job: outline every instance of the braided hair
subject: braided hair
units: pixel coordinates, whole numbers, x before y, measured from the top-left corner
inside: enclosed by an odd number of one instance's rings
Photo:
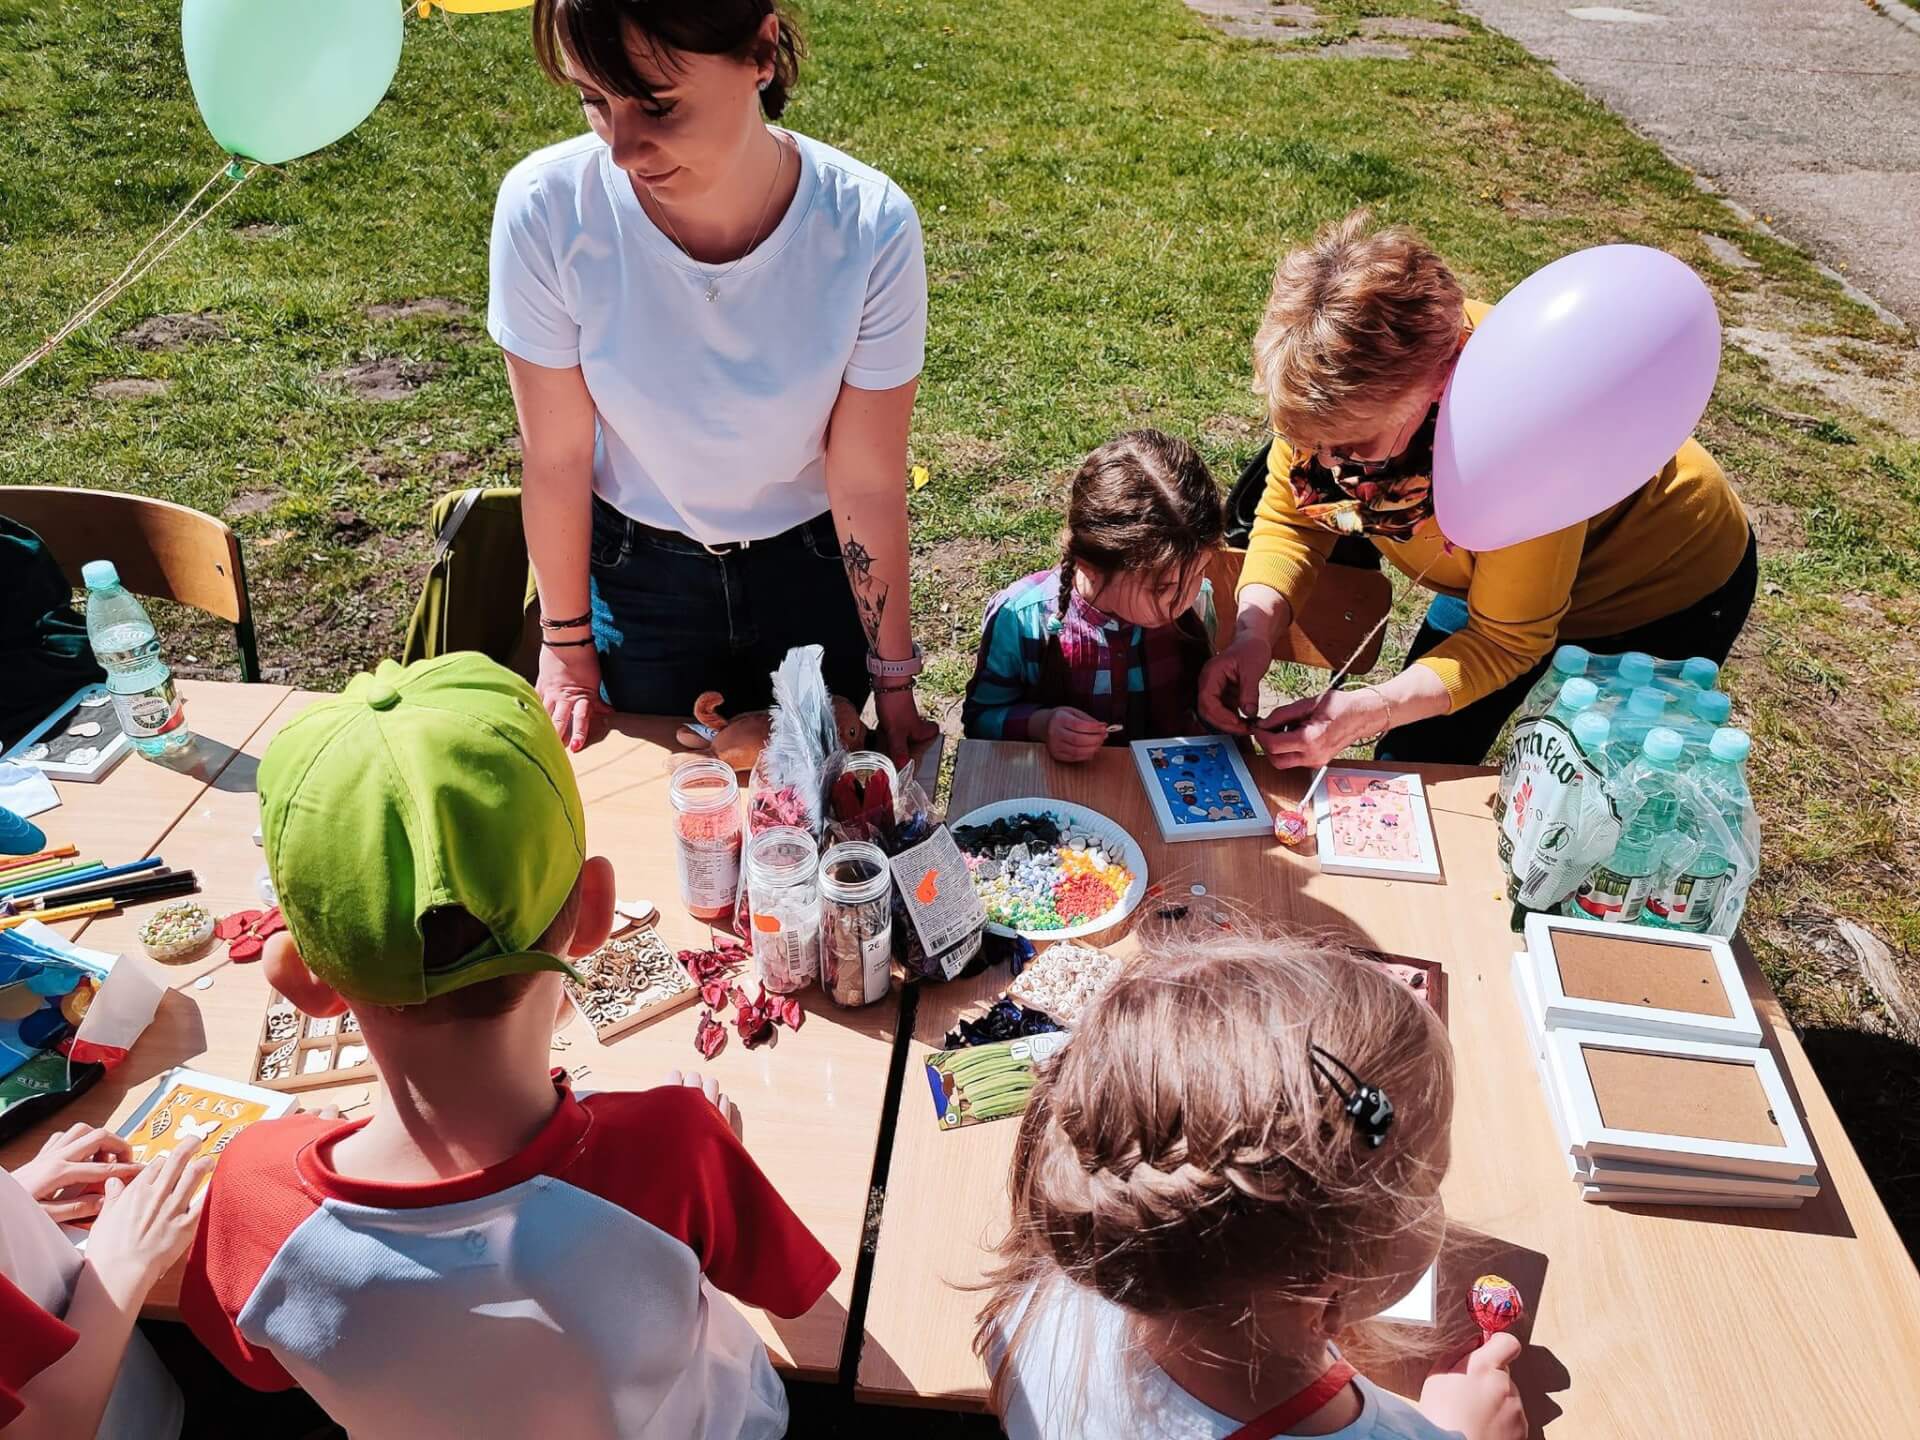
[[[1238,933],[1199,941],[1156,937],[1085,1013],[1070,1043],[1041,1075],[1024,1114],[1010,1179],[1012,1218],[979,1320],[975,1349],[985,1357],[999,1339],[1009,1359],[1018,1351],[1051,1285],[1082,1286],[1140,1316],[1166,1321],[1250,1321],[1264,1303],[1338,1295],[1341,1314],[1365,1319],[1405,1292],[1436,1253],[1445,1219],[1437,1194],[1449,1157],[1453,1065],[1444,1030],[1430,1009],[1379,967],[1335,946],[1299,938],[1263,939]],[[1315,1047],[1332,1054],[1392,1096],[1397,1120],[1383,1146],[1368,1146],[1314,1064]],[[1011,1366],[1003,1359],[993,1379],[998,1409]]]
[[[1128,431],[1089,453],[1072,479],[1062,541],[1057,614],[1066,618],[1080,567],[1102,577],[1125,573],[1187,577],[1223,542],[1225,515],[1220,491],[1204,461],[1186,441],[1154,429]]]

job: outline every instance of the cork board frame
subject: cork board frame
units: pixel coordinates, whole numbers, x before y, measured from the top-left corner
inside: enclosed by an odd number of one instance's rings
[[[1722,938],[1571,918],[1529,915],[1526,925],[1526,962],[1538,1003],[1537,1020],[1544,1029],[1578,1028],[1756,1046],[1763,1034],[1732,949]]]
[[[1562,1028],[1546,1032],[1544,1060],[1566,1108],[1563,1118],[1573,1154],[1591,1161],[1626,1160],[1661,1165],[1682,1164],[1709,1171],[1784,1178],[1814,1174],[1817,1167],[1808,1139],[1776,1061],[1768,1050],[1753,1047]]]

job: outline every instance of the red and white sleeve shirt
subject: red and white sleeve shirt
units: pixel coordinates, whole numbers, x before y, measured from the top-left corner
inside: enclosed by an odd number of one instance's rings
[[[716,1289],[787,1318],[805,1313],[826,1290],[839,1267],[773,1188],[706,1097],[686,1086],[576,1098],[562,1084],[560,1104],[539,1137],[512,1159],[473,1174],[426,1184],[391,1184],[342,1176],[329,1163],[333,1145],[362,1125],[297,1115],[248,1127],[227,1149],[213,1180],[182,1292],[182,1313],[198,1336],[236,1375],[259,1389],[301,1385],[355,1437],[480,1440],[484,1437],[773,1437],[786,1433],[786,1398],[758,1336]]]

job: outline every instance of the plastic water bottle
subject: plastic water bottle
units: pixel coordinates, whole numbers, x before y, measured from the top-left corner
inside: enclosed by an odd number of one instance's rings
[[[82,574],[87,593],[86,618],[89,638],[95,657],[107,673],[107,683],[122,730],[145,757],[156,758],[176,754],[188,748],[193,741],[170,671],[162,659],[155,629],[139,600],[122,587],[114,564],[98,559],[83,566]]]
[[[1711,928],[1734,869],[1733,859],[1722,846],[1711,827],[1702,822],[1696,828],[1697,851],[1661,889],[1647,900],[1647,923],[1696,932]],[[1727,728],[1715,731],[1706,756],[1688,772],[1705,798],[1717,810],[1729,834],[1741,835],[1750,795],[1743,768],[1752,743],[1745,731]]]
[[[1650,654],[1635,651],[1623,653],[1618,659],[1616,672],[1608,686],[1609,692],[1622,697],[1629,696],[1635,690],[1652,684],[1655,676],[1655,660]]]
[[[1680,678],[1687,684],[1703,692],[1714,690],[1717,686],[1720,668],[1718,663],[1707,657],[1695,656],[1687,660],[1683,665]]]
[[[1564,681],[1548,716],[1559,721],[1561,725],[1571,731],[1576,717],[1591,709],[1599,698],[1599,687],[1582,676],[1575,676]],[[1497,825],[1504,818],[1518,771],[1515,766],[1505,766],[1503,770],[1494,808],[1494,818]],[[1583,650],[1580,654],[1583,665],[1586,657]]]
[[[1682,709],[1687,714],[1680,726],[1689,751],[1697,759],[1705,750],[1715,732],[1726,724],[1731,708],[1731,698],[1722,691],[1689,691],[1683,698]]]
[[[1677,764],[1684,745],[1678,732],[1660,725],[1648,732],[1639,757],[1629,764],[1619,784],[1622,791],[1638,797],[1638,804],[1610,857],[1591,872],[1568,904],[1569,914],[1615,923],[1639,922],[1663,861],[1679,837],[1682,810]]]
[[[1565,644],[1558,648],[1547,671],[1529,692],[1517,718],[1523,721],[1545,712],[1561,694],[1562,688],[1569,679],[1586,676],[1591,657],[1587,650],[1577,645]]]
[[[1631,763],[1639,754],[1645,738],[1654,728],[1665,724],[1669,695],[1651,684],[1633,690],[1624,711],[1614,720],[1611,757],[1617,765],[1623,766]]]

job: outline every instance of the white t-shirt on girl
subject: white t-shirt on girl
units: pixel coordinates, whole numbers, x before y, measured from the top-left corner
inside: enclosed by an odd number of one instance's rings
[[[645,214],[628,175],[613,164],[609,147],[591,133],[537,151],[510,170],[500,189],[492,231],[488,331],[506,351],[535,365],[581,369],[599,415],[593,474],[594,493],[632,519],[712,544],[767,538],[827,510],[824,464],[826,426],[843,383],[869,391],[895,388],[917,378],[924,359],[927,301],[922,235],[913,204],[886,176],[807,136],[790,135],[802,161],[796,194],[772,233],[737,263],[709,265],[693,261]]]
[[[1200,1402],[1144,1357],[1127,1358],[1129,1343],[1126,1313],[1118,1306],[1085,1288],[1058,1282],[1048,1288],[1042,1311],[1012,1362],[1003,1425],[1010,1440],[1225,1440],[1245,1424]],[[1439,1429],[1409,1402],[1356,1375],[1354,1382],[1364,1402],[1358,1419],[1321,1440],[1461,1440],[1457,1432]],[[1077,1396],[1071,1390],[1085,1336],[1087,1368]],[[989,1353],[989,1365],[998,1367],[1005,1353],[1005,1340],[997,1337]]]

